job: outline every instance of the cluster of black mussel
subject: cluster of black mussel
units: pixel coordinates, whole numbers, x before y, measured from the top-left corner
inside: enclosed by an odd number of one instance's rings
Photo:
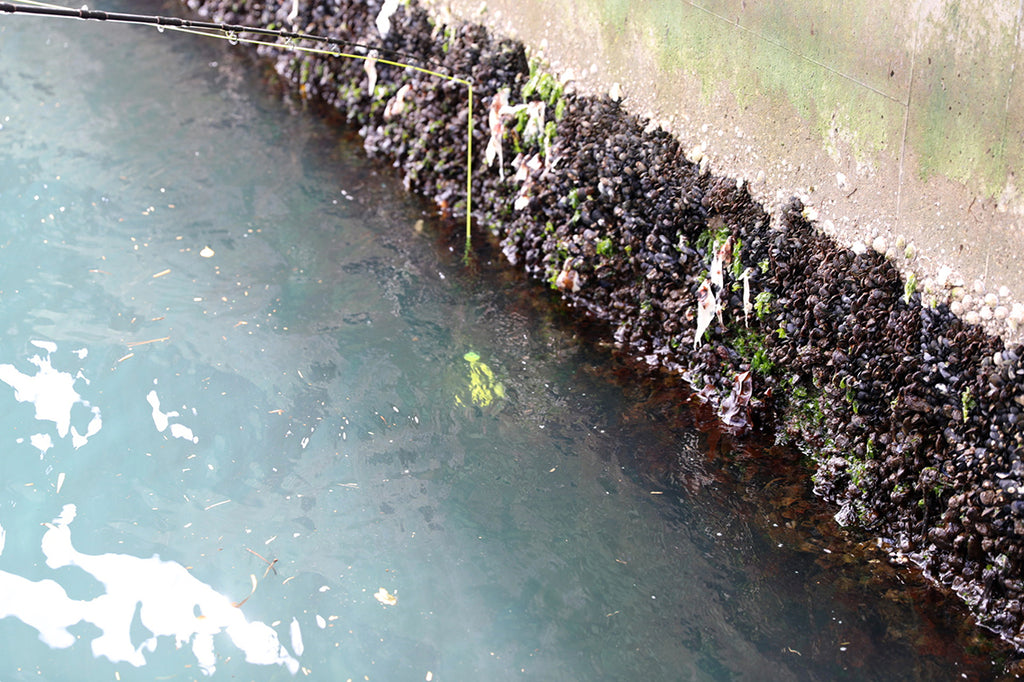
[[[1018,646],[1024,646],[1024,347],[1012,347],[953,316],[945,305],[925,305],[890,262],[869,248],[858,253],[839,246],[814,228],[794,198],[774,223],[741,183],[708,173],[686,158],[678,140],[606,97],[576,96],[551,77],[534,71],[520,43],[498,39],[476,25],[439,26],[414,1],[396,10],[382,39],[379,0],[324,0],[314,3],[187,0],[193,9],[227,23],[273,26],[331,36],[376,48],[379,60],[405,62],[472,81],[475,95],[473,214],[476,224],[492,231],[509,261],[561,293],[569,303],[610,324],[617,344],[650,363],[685,376],[734,429],[770,427],[808,450],[816,491],[839,507],[839,522],[856,524],[883,538],[965,599],[980,621]],[[467,86],[456,81],[385,63],[260,48],[304,95],[334,105],[359,127],[369,153],[392,159],[410,189],[424,194],[457,217],[466,208]]]

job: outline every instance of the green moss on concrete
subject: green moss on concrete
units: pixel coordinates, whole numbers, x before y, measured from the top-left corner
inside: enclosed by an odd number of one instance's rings
[[[806,120],[824,144],[837,134],[863,158],[888,148],[902,136],[904,105],[892,93],[899,93],[889,74],[895,70],[868,62],[870,50],[842,51],[835,49],[840,40],[835,33],[854,23],[872,26],[870,9],[863,7],[848,9],[830,20],[837,28],[827,31],[814,28],[822,9],[785,8],[746,9],[736,18],[727,2],[708,11],[673,0],[658,0],[633,4],[627,19],[615,1],[585,0],[594,12],[606,20],[602,27],[606,49],[618,58],[626,59],[622,30],[631,29],[644,36],[660,69],[671,79],[680,72],[699,79],[704,104],[723,89],[734,95],[741,109],[763,99],[775,106],[790,107]]]
[[[947,0],[921,9],[890,3],[745,3],[738,0],[708,0],[699,5],[671,0],[630,3],[623,0],[581,0],[576,4],[588,10],[613,61],[629,63],[638,44],[646,46],[668,83],[683,74],[701,84],[702,106],[724,91],[734,96],[741,110],[756,103],[759,110],[779,110],[781,117],[797,112],[826,150],[847,143],[859,161],[876,161],[882,152],[890,163],[898,161],[905,147],[923,180],[937,174],[964,183],[990,196],[998,193],[1024,156],[1024,144],[1014,123],[1024,118],[1010,89],[1018,55],[1016,11],[1002,12],[1001,5],[972,0]],[[577,19],[587,12],[576,10]]]
[[[1016,25],[992,14],[976,2],[967,1],[963,6],[953,2],[924,22],[910,110],[908,142],[917,155],[921,178],[939,175],[976,186],[990,196],[997,194],[1005,185],[1008,172],[1015,170],[1011,164],[1020,156],[1020,131],[1007,129],[1008,108],[1020,107],[1021,103],[1008,100],[1010,83],[1008,79],[1017,60]]]

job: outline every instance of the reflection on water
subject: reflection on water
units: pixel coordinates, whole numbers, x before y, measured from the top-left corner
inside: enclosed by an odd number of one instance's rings
[[[48,352],[47,357],[43,358],[34,354],[28,362],[38,368],[34,375],[23,374],[11,364],[0,364],[0,380],[12,387],[16,401],[33,403],[35,407],[35,418],[40,421],[51,421],[55,423],[58,438],[66,438],[70,432],[74,449],[84,446],[90,437],[96,434],[103,425],[99,408],[82,399],[73,387],[78,378],[84,378],[80,371],[77,376],[55,370],[48,355],[58,349],[55,343],[33,339],[31,344]],[[92,415],[83,435],[71,423],[71,411],[77,403],[91,410]],[[40,450],[41,458],[54,445],[50,433],[37,433],[30,437],[31,444]],[[82,359],[87,353],[87,349],[80,349],[75,353]]]
[[[236,603],[195,578],[179,563],[161,560],[156,556],[145,558],[113,553],[89,555],[78,552],[72,547],[70,525],[76,514],[75,504],[66,504],[58,517],[46,525],[41,544],[47,567],[54,569],[72,566],[79,568],[104,585],[105,593],[88,600],[71,600],[59,583],[49,579],[33,581],[0,570],[0,583],[6,598],[0,602],[0,614],[17,618],[37,630],[42,641],[53,648],[66,648],[75,644],[76,639],[67,628],[81,622],[94,624],[102,633],[90,642],[93,654],[115,663],[124,662],[137,666],[145,665],[144,651],[155,651],[159,637],[172,637],[178,649],[189,642],[197,663],[204,674],[211,675],[217,670],[213,636],[224,631],[249,663],[285,665],[294,675],[299,669],[298,663],[279,643],[276,631],[264,623],[247,621]],[[136,646],[132,641],[130,629],[137,610],[141,624],[151,635]],[[293,620],[291,644],[297,655],[302,653],[301,634],[297,621]]]
[[[223,46],[168,32],[17,16],[0,18],[0,123],[0,259],[0,675],[0,679],[190,679],[208,674],[245,679],[511,680],[650,679],[882,679],[984,674],[988,664],[926,617],[895,580],[878,589],[861,587],[869,564],[839,561],[808,521],[815,511],[798,490],[781,509],[763,505],[766,494],[791,484],[755,454],[726,455],[727,446],[698,432],[684,406],[644,395],[644,384],[608,381],[608,356],[585,345],[541,303],[534,309],[516,281],[490,281],[461,267],[456,252],[418,228],[424,213],[393,180],[361,159],[359,148],[313,116],[295,116],[258,83],[258,72]]]

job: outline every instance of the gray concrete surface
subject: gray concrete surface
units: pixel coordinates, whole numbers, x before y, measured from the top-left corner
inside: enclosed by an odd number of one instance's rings
[[[714,171],[746,180],[756,197],[774,209],[794,194],[802,198],[823,229],[847,246],[885,250],[907,275],[914,271],[920,290],[1011,341],[1024,339],[1024,201],[1017,176],[1024,154],[1023,0],[941,0],[861,2],[760,3],[728,0],[426,0],[441,19],[456,18],[483,23],[502,34],[521,39],[531,51],[585,93],[620,91],[628,108],[665,126]]]

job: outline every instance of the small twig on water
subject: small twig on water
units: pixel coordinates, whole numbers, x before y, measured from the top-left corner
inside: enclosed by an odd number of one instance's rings
[[[271,561],[267,559],[261,555],[250,548],[246,548],[249,552],[256,556],[268,564],[263,577],[266,578],[267,574],[273,569],[274,574],[278,575],[276,570],[275,565],[278,561],[277,557]]]
[[[233,603],[232,604],[235,608],[239,608],[247,602],[249,598],[251,598],[255,592],[257,587],[257,580],[254,574],[250,574],[251,581],[252,587],[250,594],[245,598],[239,602]]]
[[[166,336],[167,337],[156,338],[142,341],[128,342],[126,343],[127,347],[131,348],[158,342],[168,341],[170,337]]]

